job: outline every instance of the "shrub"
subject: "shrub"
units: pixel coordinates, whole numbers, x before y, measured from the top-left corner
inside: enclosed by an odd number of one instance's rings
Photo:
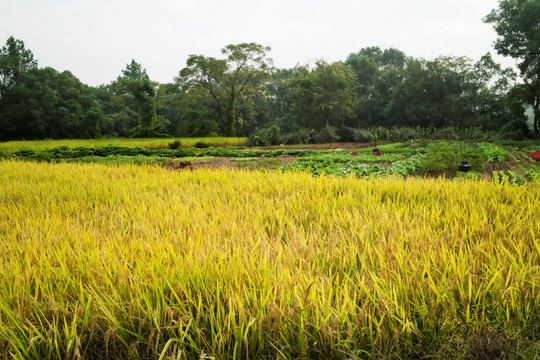
[[[343,127],[336,130],[340,142],[354,142],[355,140],[355,129],[350,127]]]
[[[22,149],[20,150],[15,152],[14,154],[16,157],[23,158],[31,158],[35,157],[36,153],[36,151],[32,149]]]
[[[177,139],[177,140],[174,141],[168,144],[168,148],[171,149],[178,149],[182,146],[181,141]]]
[[[451,127],[447,127],[445,128],[437,129],[431,134],[430,138],[436,140],[457,140],[461,138],[459,131],[455,128]]]
[[[357,129],[355,132],[354,138],[355,142],[364,143],[368,142],[370,143],[374,142],[375,138],[375,137],[369,130],[365,129]]]
[[[407,127],[403,127],[399,128],[391,128],[388,134],[388,138],[386,140],[394,142],[401,142],[414,139],[419,137],[417,132],[414,128]]]
[[[286,133],[281,136],[283,143],[288,144],[302,144],[307,142],[308,138],[309,130],[305,129],[301,129],[296,131]]]
[[[495,139],[499,136],[496,132],[492,131],[485,131],[480,128],[476,127],[477,128],[472,128],[462,129],[461,132],[461,138],[464,139],[475,141],[486,141]]]
[[[520,119],[514,120],[509,122],[509,123],[502,127],[499,133],[501,137],[506,139],[513,140],[522,140],[526,139],[529,135],[529,130],[528,126],[526,122]]]
[[[72,152],[74,155],[74,157],[79,157],[77,158],[88,156],[93,156],[94,154],[94,149],[89,147],[79,146],[72,148]]]
[[[280,132],[278,125],[274,125],[269,128],[260,129],[256,129],[248,138],[246,142],[247,146],[262,146],[277,145],[281,143]]]
[[[337,142],[339,138],[338,134],[337,136],[336,128],[328,124],[322,128],[318,133],[317,142],[322,143],[328,143]]]
[[[447,177],[453,177],[457,175],[458,166],[461,161],[466,161],[470,163],[472,171],[481,172],[483,168],[484,153],[481,149],[475,148],[469,145],[463,145],[461,150],[458,142],[451,143],[447,142],[436,142],[427,147],[427,153],[423,155],[418,166],[419,173],[427,175],[443,175]]]
[[[195,149],[196,148],[206,148],[210,147],[210,144],[207,143],[202,141],[199,141],[194,144]]]

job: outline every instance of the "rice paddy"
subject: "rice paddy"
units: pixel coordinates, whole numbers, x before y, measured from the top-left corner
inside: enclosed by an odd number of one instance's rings
[[[7,359],[303,359],[468,358],[482,330],[496,331],[506,345],[502,352],[518,357],[539,356],[540,306],[540,186],[533,181],[517,186],[502,182],[408,178],[336,178],[297,172],[280,173],[226,170],[171,171],[155,166],[20,162],[9,160],[0,162],[0,333],[0,353]]]
[[[192,147],[201,142],[215,147],[236,146],[244,146],[246,138],[220,137],[202,137],[200,138],[182,138],[178,139],[168,138],[111,138],[89,139],[74,139],[52,140],[38,140],[34,141],[26,140],[18,141],[0,142],[0,149],[9,152],[13,152],[24,149],[43,150],[62,146],[73,147],[95,147],[111,145],[126,147],[138,147],[154,149],[161,148],[167,148],[169,144],[177,140],[185,147]]]

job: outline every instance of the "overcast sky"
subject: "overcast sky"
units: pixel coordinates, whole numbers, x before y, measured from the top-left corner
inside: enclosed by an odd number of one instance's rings
[[[220,57],[220,49],[226,45],[253,42],[273,48],[269,53],[276,67],[287,68],[321,59],[331,62],[346,59],[349,54],[368,46],[394,47],[415,58],[432,59],[441,55],[464,56],[477,60],[487,52],[491,52],[496,60],[506,67],[514,64],[513,60],[497,56],[493,46],[496,36],[491,24],[483,24],[482,19],[493,9],[498,8],[498,0],[238,0],[0,0],[0,45],[4,46],[9,35],[21,40],[33,53],[40,67],[50,66],[59,71],[69,70],[84,83],[91,85],[107,84],[116,79],[132,58],[144,67],[152,80],[162,83],[172,82],[191,54]]]

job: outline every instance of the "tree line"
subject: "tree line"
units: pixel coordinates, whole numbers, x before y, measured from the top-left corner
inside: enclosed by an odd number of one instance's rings
[[[343,61],[329,62],[323,60],[287,69],[275,68],[269,55],[271,48],[254,43],[231,44],[222,48],[222,58],[191,55],[172,83],[162,84],[152,81],[142,65],[132,60],[112,83],[95,87],[84,84],[68,71],[59,72],[50,67],[40,68],[30,49],[26,49],[23,41],[10,36],[0,52],[0,140],[62,138],[131,137],[251,136],[267,128],[282,134],[306,134],[306,129],[332,128],[344,138],[351,129],[377,127],[446,128],[474,128],[486,131],[502,131],[512,137],[538,136],[539,129],[540,77],[540,41],[537,35],[540,20],[540,4],[535,0],[505,0],[483,20],[493,24],[498,36],[494,49],[518,60],[519,77],[512,68],[505,69],[495,62],[489,53],[477,61],[464,57],[439,57],[433,60],[414,58],[395,48],[368,47],[351,54]],[[534,118],[530,135],[525,109],[531,110]]]

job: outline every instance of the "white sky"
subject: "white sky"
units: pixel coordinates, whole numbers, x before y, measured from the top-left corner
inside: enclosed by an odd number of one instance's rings
[[[152,80],[162,83],[172,82],[191,54],[220,57],[220,49],[226,45],[253,42],[273,48],[269,53],[277,68],[288,68],[320,59],[332,62],[346,59],[349,54],[369,46],[394,47],[415,58],[432,59],[441,55],[466,56],[476,60],[489,51],[505,67],[514,65],[514,60],[497,56],[493,46],[496,36],[491,24],[482,23],[482,18],[499,5],[497,0],[238,0],[0,0],[0,46],[4,46],[9,35],[23,41],[26,48],[32,51],[40,67],[50,66],[59,71],[69,70],[84,83],[91,85],[107,84],[116,79],[132,58],[144,67]]]

